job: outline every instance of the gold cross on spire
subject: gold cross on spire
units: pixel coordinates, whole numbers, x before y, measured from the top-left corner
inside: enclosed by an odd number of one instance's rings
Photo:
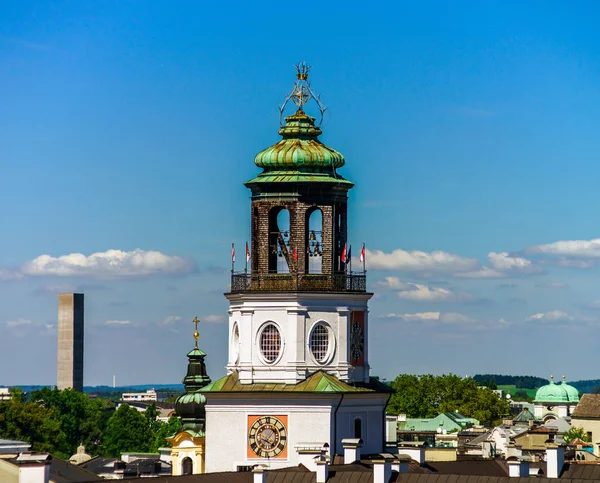
[[[195,325],[195,329],[193,337],[194,337],[195,341],[195,347],[197,350],[198,346],[199,333],[198,330],[198,324],[200,321],[196,315],[194,319],[193,318],[193,322]]]

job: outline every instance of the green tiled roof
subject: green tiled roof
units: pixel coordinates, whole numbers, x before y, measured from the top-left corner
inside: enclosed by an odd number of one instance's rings
[[[402,421],[398,423],[398,430],[403,431],[428,432],[436,432],[438,428],[444,429],[448,432],[460,431],[461,430],[468,426],[479,424],[479,421],[473,418],[468,418],[459,413],[452,413],[443,413],[433,418],[407,418],[406,421]]]
[[[201,389],[201,392],[285,392],[308,393],[354,393],[377,392],[392,392],[390,387],[373,379],[367,384],[348,384],[323,371],[319,371],[298,384],[266,383],[259,383],[243,384],[239,382],[239,378],[237,373],[230,374],[212,383]]]

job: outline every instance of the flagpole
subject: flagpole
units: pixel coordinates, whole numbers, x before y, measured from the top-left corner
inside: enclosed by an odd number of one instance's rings
[[[364,242],[363,244],[363,250],[364,254],[363,259],[363,271],[366,275],[366,250]]]
[[[350,276],[352,273],[352,257],[351,259],[352,254],[351,249],[351,245],[350,245],[348,253],[349,264],[349,268]]]
[[[232,243],[232,253],[231,251],[232,258],[232,262],[231,269],[232,275],[234,272],[235,254],[235,250],[234,243]]]
[[[248,267],[248,252],[249,254],[248,247],[248,242],[246,242],[246,246],[245,261],[245,272],[247,275]]]

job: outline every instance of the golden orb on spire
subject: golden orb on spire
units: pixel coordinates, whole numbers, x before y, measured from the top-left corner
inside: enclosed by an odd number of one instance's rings
[[[198,348],[198,343],[199,335],[198,328],[198,324],[200,321],[196,315],[192,322],[195,324],[195,330],[193,336],[195,340],[195,347]]]

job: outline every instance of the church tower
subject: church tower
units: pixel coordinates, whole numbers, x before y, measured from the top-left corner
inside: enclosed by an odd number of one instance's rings
[[[325,108],[308,81],[309,67],[303,63],[297,66],[297,81],[280,110],[282,118],[288,105],[295,105],[295,112],[287,116],[279,131],[280,141],[256,155],[255,164],[263,171],[244,185],[251,190],[251,233],[250,270],[232,272],[230,293],[225,294],[229,302],[229,353],[226,377],[202,389],[207,397],[207,471],[233,470],[268,461],[270,466],[293,466],[301,461],[298,445],[313,445],[320,449],[326,442],[334,451],[339,450],[342,438],[363,438],[366,451],[382,451],[387,388],[370,379],[368,357],[368,301],[372,295],[366,291],[366,273],[352,271],[348,252],[347,225],[348,192],[354,185],[337,172],[346,163],[342,154],[322,143],[318,138],[322,132],[315,118],[305,112],[306,103],[313,101],[323,118]],[[243,441],[243,449],[234,450],[234,441]],[[218,437],[227,440],[227,449],[218,442]],[[237,415],[243,415],[239,422],[233,423]]]

